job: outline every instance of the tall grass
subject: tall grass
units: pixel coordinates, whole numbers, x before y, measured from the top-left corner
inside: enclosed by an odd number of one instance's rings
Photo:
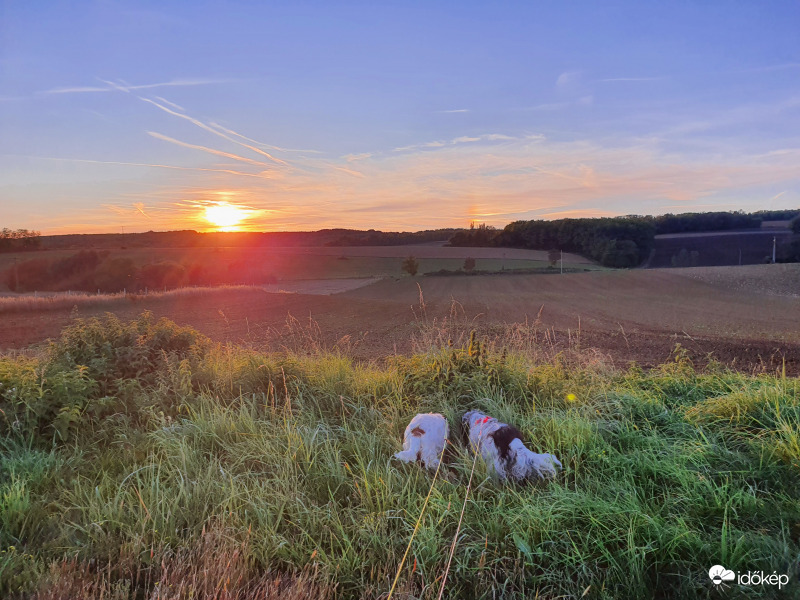
[[[278,598],[361,598],[385,598],[432,481],[418,466],[393,463],[406,423],[418,411],[440,411],[449,419],[454,442],[460,436],[459,414],[475,407],[520,426],[535,450],[555,453],[566,468],[553,482],[526,486],[500,484],[479,462],[447,585],[447,598],[705,598],[713,593],[707,570],[716,563],[738,571],[789,572],[796,587],[800,542],[800,384],[780,375],[750,376],[720,369],[697,372],[679,351],[672,362],[652,371],[615,371],[593,361],[542,360],[474,337],[380,364],[356,364],[342,352],[265,353],[214,344],[194,331],[144,315],[130,324],[115,319],[76,321],[42,356],[0,359],[0,595],[48,598]],[[444,478],[437,482],[401,578],[401,598],[435,598],[455,529],[473,459],[455,442]],[[771,597],[772,588],[748,587],[747,597]]]
[[[0,296],[0,314],[9,313],[67,309],[74,306],[87,307],[106,307],[113,308],[124,302],[137,302],[145,299],[176,298],[191,296],[202,296],[235,290],[245,290],[260,292],[261,288],[252,286],[234,285],[224,285],[212,287],[190,287],[180,288],[163,291],[150,291],[146,293],[114,293],[92,294],[84,292],[56,293],[51,292],[37,295],[26,295]]]

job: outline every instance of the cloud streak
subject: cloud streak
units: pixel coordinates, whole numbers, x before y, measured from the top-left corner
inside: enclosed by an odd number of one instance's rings
[[[235,144],[248,149],[267,158],[277,164],[284,166],[289,166],[288,163],[271,155],[257,147],[238,141],[223,133],[217,130],[197,119],[185,114],[177,112],[150,99],[142,97],[138,97],[143,101],[155,106],[165,112],[169,114],[187,121],[206,131]]]
[[[138,85],[122,84],[107,81],[100,79],[100,81],[106,84],[106,87],[96,86],[72,86],[53,88],[40,93],[49,95],[54,94],[93,93],[102,93],[116,91],[122,91],[129,92],[138,90],[153,89],[167,87],[180,87],[229,83],[238,80],[226,79],[208,79],[198,78],[196,79],[177,79],[165,82]]]
[[[270,167],[271,165],[245,157],[238,155],[218,150],[205,146],[187,143],[156,132],[148,131],[147,134],[157,139],[171,143],[186,148],[198,150],[215,155],[231,159],[253,165],[265,167]]]

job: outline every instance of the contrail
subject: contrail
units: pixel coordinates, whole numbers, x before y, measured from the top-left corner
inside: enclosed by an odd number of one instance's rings
[[[230,169],[220,169],[197,167],[186,167],[170,165],[147,163],[142,163],[115,161],[105,161],[89,159],[50,157],[28,156],[3,154],[3,156],[13,156],[21,158],[40,160],[65,161],[83,163],[143,167],[168,169],[173,170],[196,171],[222,173],[262,179],[273,179],[265,172],[257,174],[238,171]]]
[[[254,146],[240,142],[194,118],[184,114],[179,113],[164,106],[152,100],[139,96],[142,101],[147,102],[172,115],[186,120],[194,124],[204,130],[220,137],[240,146],[247,148],[269,159],[278,164],[285,166],[289,166],[289,164],[282,160],[274,157],[268,153]]]
[[[156,132],[148,131],[147,133],[153,137],[184,147],[203,151],[212,154],[224,157],[254,165],[266,167],[271,165],[238,155],[221,151],[207,147],[183,142]]]

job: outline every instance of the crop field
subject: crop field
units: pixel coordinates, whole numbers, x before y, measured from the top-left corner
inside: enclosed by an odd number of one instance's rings
[[[512,329],[529,344],[559,350],[594,348],[619,367],[634,361],[646,367],[664,363],[679,343],[699,366],[713,359],[746,371],[800,371],[800,312],[796,295],[799,265],[759,265],[745,268],[707,268],[600,272],[544,275],[513,274],[469,277],[414,277],[388,278],[339,293],[331,293],[353,287],[349,280],[332,280],[259,287],[201,289],[147,296],[80,298],[60,297],[57,302],[30,303],[25,311],[0,301],[0,349],[21,349],[54,336],[76,316],[100,316],[109,311],[129,320],[145,309],[193,327],[216,340],[270,350],[296,348],[300,340],[312,339],[314,347],[343,348],[357,360],[369,361],[414,351],[422,329],[434,324],[445,339],[464,340],[472,329],[499,340]],[[278,293],[281,289],[299,293]]]
[[[401,267],[404,257],[413,256],[418,260],[420,274],[443,270],[456,271],[462,268],[467,257],[476,259],[475,270],[487,271],[544,269],[549,266],[546,252],[524,250],[485,248],[451,248],[433,244],[424,245],[372,247],[212,248],[97,248],[106,262],[121,259],[130,260],[136,268],[156,264],[166,264],[186,269],[201,268],[209,281],[230,284],[349,278],[398,277],[404,274]],[[25,269],[27,261],[55,261],[73,256],[79,251],[58,249],[32,252],[0,254],[0,291],[8,290],[6,277],[14,278],[14,268]],[[580,256],[564,254],[564,269],[596,270],[600,268]],[[62,287],[66,291],[70,286],[66,282]]]
[[[392,598],[436,598],[448,573],[443,598],[566,598],[617,599],[717,597],[707,574],[710,565],[787,575],[795,586],[800,548],[800,395],[798,380],[781,374],[752,376],[715,366],[698,372],[683,350],[650,371],[613,368],[581,349],[547,354],[509,334],[503,353],[480,339],[468,346],[432,344],[411,355],[367,365],[317,347],[271,354],[213,342],[195,331],[145,314],[130,323],[110,317],[71,323],[47,351],[0,359],[0,596],[42,599],[161,598],[292,599],[387,598],[396,574],[399,583]],[[565,468],[554,480],[523,486],[500,483],[479,460],[469,496],[466,491],[473,459],[459,443],[459,414],[476,407],[520,427],[535,451],[555,453]],[[416,412],[439,411],[450,421],[453,444],[444,472],[436,481],[418,466],[392,462],[406,424]],[[777,597],[770,586],[731,586],[751,599]],[[448,572],[447,560],[463,503],[465,509]],[[437,325],[429,325],[428,340],[438,339]],[[415,530],[407,560],[402,558]],[[782,589],[791,598],[797,587]]]

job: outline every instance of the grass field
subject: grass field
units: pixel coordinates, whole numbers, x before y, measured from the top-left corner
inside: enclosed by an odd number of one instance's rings
[[[551,352],[519,335],[506,338],[507,352],[447,347],[434,342],[448,335],[435,324],[420,331],[418,354],[360,365],[342,354],[307,346],[304,351],[267,354],[214,343],[193,331],[144,316],[129,324],[113,319],[72,323],[53,346],[32,356],[0,358],[0,597],[28,594],[33,598],[385,598],[432,482],[430,473],[391,461],[409,417],[420,411],[442,411],[458,440],[458,414],[477,407],[521,427],[534,450],[554,452],[566,468],[553,482],[523,487],[500,484],[479,464],[447,583],[445,598],[718,598],[707,574],[710,565],[790,574],[791,588],[735,587],[724,597],[791,597],[796,594],[800,540],[800,388],[797,379],[776,375],[750,376],[716,366],[698,372],[679,348],[666,364],[650,371],[611,368],[590,351]],[[436,598],[473,461],[456,445],[447,475],[436,483],[394,598]]]

